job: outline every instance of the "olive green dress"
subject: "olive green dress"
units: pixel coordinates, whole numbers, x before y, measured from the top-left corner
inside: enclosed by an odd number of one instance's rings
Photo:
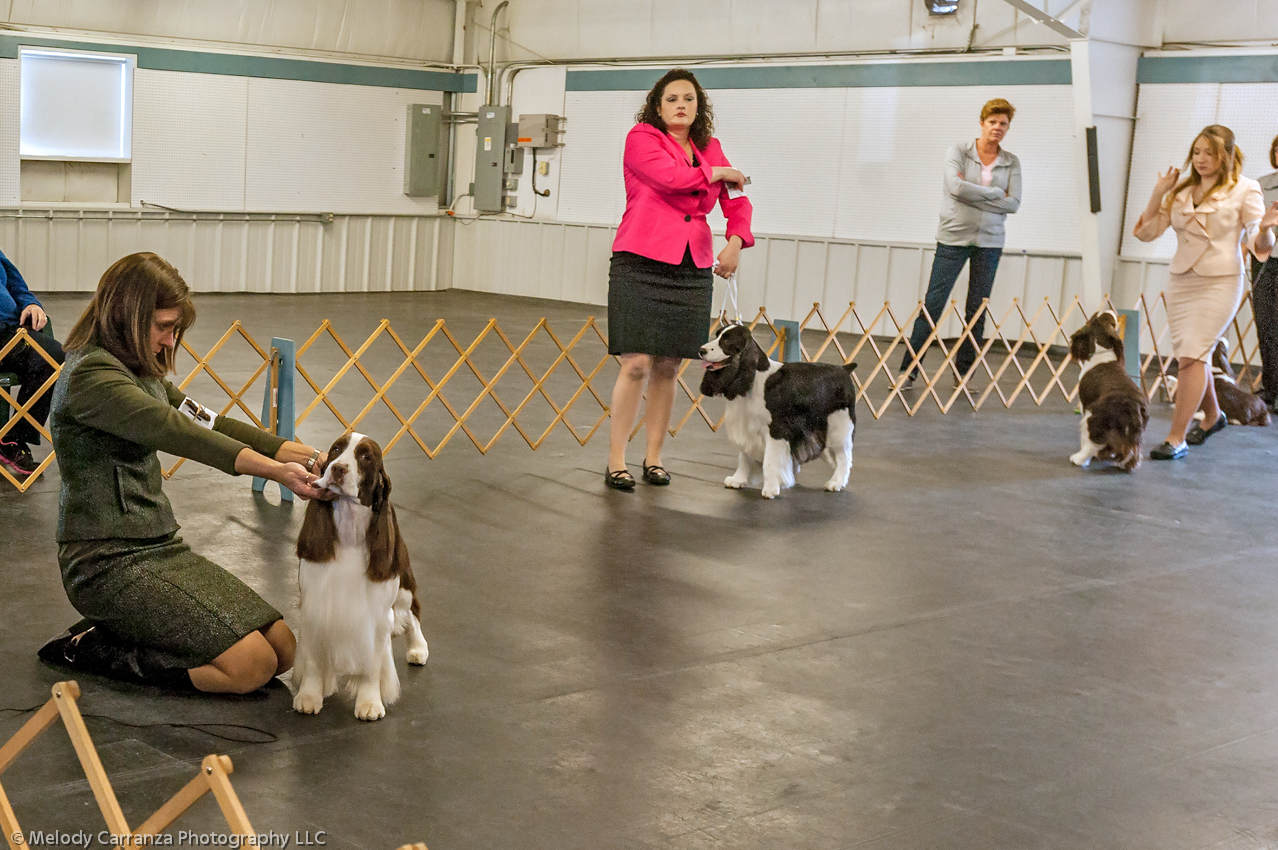
[[[212,428],[202,427],[178,409],[186,396],[166,380],[139,377],[106,350],[94,347],[69,354],[53,393],[50,427],[62,479],[58,524],[59,562],[69,601],[84,617],[126,641],[163,650],[193,668],[208,663],[244,637],[282,618],[281,614],[231,573],[190,550],[175,533],[180,530],[164,492],[158,450],[181,456],[233,474],[236,457],[246,446],[272,458],[285,440],[246,424],[219,415]]]

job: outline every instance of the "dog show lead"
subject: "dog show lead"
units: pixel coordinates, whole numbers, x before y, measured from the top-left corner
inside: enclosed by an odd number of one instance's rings
[[[752,205],[742,192],[747,178],[730,164],[713,134],[713,110],[705,92],[691,72],[675,68],[664,75],[650,91],[626,139],[623,159],[626,207],[613,244],[609,275],[608,320],[609,353],[620,357],[621,369],[611,397],[610,449],[604,484],[613,489],[632,491],[637,483],[626,467],[625,452],[646,384],[646,449],[642,476],[645,482],[662,487],[671,481],[660,456],[671,418],[679,367],[684,358],[697,358],[710,333],[714,273],[728,279],[737,269],[740,249],[754,245],[751,229]],[[720,252],[714,269],[713,237],[705,217],[718,203],[727,219],[727,246]]]
[[[1278,202],[1266,210],[1259,182],[1242,175],[1243,156],[1229,128],[1215,124],[1205,127],[1193,140],[1186,164],[1190,174],[1178,183],[1181,171],[1173,166],[1159,175],[1149,201],[1132,231],[1140,241],[1154,241],[1171,226],[1177,235],[1177,247],[1169,267],[1169,283],[1166,291],[1167,321],[1178,366],[1178,381],[1173,416],[1167,440],[1150,452],[1151,460],[1183,459],[1190,445],[1199,445],[1227,425],[1206,366],[1219,338],[1223,336],[1240,305],[1244,289],[1243,244],[1258,258],[1267,258],[1274,245],[1273,225],[1278,224]],[[1201,405],[1207,427],[1189,424]]]
[[[196,317],[189,288],[175,268],[153,253],[134,253],[119,260],[104,273],[91,302],[66,339],[67,360],[53,391],[51,431],[62,481],[57,531],[59,563],[68,600],[85,619],[41,648],[38,656],[48,663],[132,682],[218,693],[249,693],[292,666],[296,641],[280,613],[230,572],[192,551],[176,534],[179,529],[163,487],[158,450],[181,456],[234,475],[247,474],[276,481],[305,500],[326,495],[312,483],[325,458],[319,450],[216,414],[187,397],[164,377],[174,371],[176,350]]]

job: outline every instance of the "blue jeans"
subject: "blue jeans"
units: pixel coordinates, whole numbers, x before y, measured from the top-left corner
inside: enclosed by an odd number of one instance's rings
[[[985,315],[982,309],[982,301],[990,296],[1002,249],[971,246],[951,246],[938,243],[924,304],[925,315],[921,313],[915,322],[900,370],[905,371],[909,366],[915,352],[919,352],[933,329],[927,317],[931,317],[933,323],[937,323],[964,264],[970,262],[965,318],[968,324],[980,313],[972,327],[972,335],[980,346],[984,343],[983,331]],[[960,374],[966,375],[973,365],[977,349],[965,338],[954,360]],[[917,369],[910,374],[917,377]]]

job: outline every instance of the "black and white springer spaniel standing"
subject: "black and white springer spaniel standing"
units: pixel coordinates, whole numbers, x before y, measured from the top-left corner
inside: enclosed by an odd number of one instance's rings
[[[1141,440],[1149,418],[1145,396],[1125,371],[1123,343],[1118,331],[1116,314],[1111,310],[1097,313],[1070,338],[1070,355],[1080,365],[1079,398],[1083,409],[1080,450],[1069,458],[1072,464],[1086,468],[1093,458],[1112,461],[1128,472],[1134,470],[1141,462]]]
[[[772,499],[784,488],[793,487],[800,465],[821,455],[835,468],[824,489],[838,492],[847,486],[852,460],[856,389],[850,375],[856,364],[843,366],[815,363],[782,363],[770,360],[745,326],[732,323],[699,350],[706,367],[700,390],[705,396],[722,396],[727,400],[725,424],[729,438],[739,449],[738,469],[724,481],[726,487],[737,489],[758,483],[758,472],[762,469],[762,497]]]
[[[333,501],[313,500],[308,503],[298,543],[300,600],[300,628],[293,680],[295,687],[294,709],[305,714],[319,713],[324,699],[345,684],[356,699],[355,716],[363,720],[377,720],[385,715],[385,706],[399,698],[400,686],[392,651],[392,637],[407,631],[407,662],[416,665],[426,664],[429,649],[421,630],[415,580],[390,497],[391,483],[383,467],[381,449],[375,441],[357,432],[338,439],[331,447],[318,486],[337,494]]]

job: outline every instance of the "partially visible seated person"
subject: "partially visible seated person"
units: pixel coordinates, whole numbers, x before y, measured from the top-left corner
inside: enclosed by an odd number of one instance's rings
[[[85,619],[41,648],[39,656],[48,663],[139,683],[210,692],[248,693],[292,667],[296,641],[280,613],[237,577],[193,551],[181,540],[170,502],[164,494],[158,450],[184,457],[234,475],[247,474],[274,480],[306,500],[323,495],[314,485],[324,458],[318,449],[282,438],[205,409],[164,379],[174,368],[175,351],[196,316],[188,286],[174,267],[152,252],[125,256],[104,273],[91,303],[67,337],[68,358],[54,391],[50,427],[62,480],[57,532],[59,565],[68,600]]]
[[[47,317],[39,301],[30,291],[18,268],[0,252],[0,273],[3,277],[3,284],[0,288],[0,350],[4,349],[23,325],[30,331],[41,331],[47,326]],[[21,343],[0,360],[0,372],[17,374],[21,385],[16,400],[23,407],[55,372],[55,367],[32,346],[40,346],[58,365],[64,361],[63,348],[52,336],[35,332],[28,342]],[[24,478],[32,473],[37,466],[30,449],[41,441],[39,429],[15,411],[16,420],[9,431],[0,438],[0,465],[17,478]],[[48,418],[52,396],[51,386],[30,408],[29,415],[43,426]]]

